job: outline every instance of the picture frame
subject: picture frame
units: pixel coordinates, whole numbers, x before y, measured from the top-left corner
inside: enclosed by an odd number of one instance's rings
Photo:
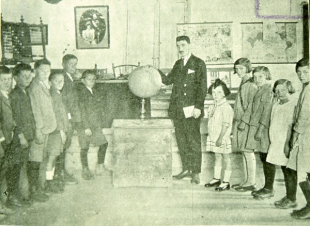
[[[109,18],[109,6],[78,6],[74,8],[75,10],[75,20],[76,42],[76,49],[99,49],[110,48],[110,41]]]

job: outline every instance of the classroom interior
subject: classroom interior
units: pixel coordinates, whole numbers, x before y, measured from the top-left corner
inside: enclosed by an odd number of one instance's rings
[[[66,158],[66,168],[79,179],[79,184],[66,186],[64,194],[54,194],[47,203],[34,203],[30,208],[22,208],[2,221],[2,225],[309,225],[308,221],[297,221],[290,217],[290,210],[281,210],[274,208],[273,202],[281,198],[285,192],[285,188],[281,169],[277,168],[275,186],[276,196],[267,200],[254,200],[250,193],[237,193],[233,189],[220,193],[202,186],[212,178],[214,157],[208,148],[207,137],[207,114],[202,121],[201,130],[203,159],[200,185],[191,184],[189,179],[175,181],[168,177],[181,171],[182,167],[174,135],[167,112],[171,87],[163,86],[159,93],[145,100],[145,121],[151,121],[155,124],[164,126],[155,129],[146,127],[152,132],[165,129],[171,133],[171,141],[165,150],[169,155],[170,164],[164,174],[164,182],[157,184],[149,177],[144,176],[140,181],[132,182],[134,162],[129,165],[130,170],[122,169],[122,180],[112,175],[115,164],[116,133],[123,130],[122,125],[129,121],[140,122],[142,99],[134,95],[129,89],[126,74],[118,73],[112,67],[119,65],[151,65],[166,73],[170,71],[178,57],[175,40],[178,35],[188,34],[192,39],[192,52],[206,62],[208,81],[209,86],[214,77],[226,78],[233,93],[228,99],[233,106],[236,91],[240,81],[233,71],[234,61],[246,55],[253,63],[253,67],[262,65],[269,68],[272,76],[272,81],[282,78],[291,80],[297,91],[296,99],[302,87],[295,71],[295,63],[303,57],[309,57],[309,1],[301,0],[241,0],[237,1],[223,0],[213,1],[203,0],[58,0],[1,0],[1,23],[24,23],[46,28],[42,32],[44,44],[36,46],[50,62],[52,70],[62,69],[62,57],[66,54],[74,54],[78,59],[78,71],[82,72],[87,69],[95,70],[98,76],[97,84],[107,99],[107,111],[104,133],[110,143],[105,162],[106,170],[104,175],[89,181],[82,180],[78,140],[75,135]],[[87,44],[81,37],[80,19],[83,12],[93,8],[104,14],[105,24],[104,38],[98,43]],[[219,54],[204,42],[205,35],[223,28],[230,30],[225,35],[225,56]],[[231,156],[233,164],[232,184],[243,177],[243,166],[241,152],[234,151]],[[1,45],[2,64],[13,67],[15,63],[9,60],[13,56]],[[95,169],[98,148],[92,147],[88,155],[90,170]],[[257,154],[257,188],[264,184],[262,165]],[[27,196],[27,182],[24,168],[21,176],[20,191]],[[305,202],[300,190],[297,191],[298,207],[304,206]],[[205,113],[212,102],[212,96],[207,96],[205,102]],[[250,36],[246,29],[261,29],[254,36]],[[36,56],[25,59],[33,66]],[[149,163],[140,160],[141,169]],[[211,56],[203,52],[204,48],[211,51]],[[136,145],[142,143],[142,138],[137,138]],[[270,52],[269,45],[278,45]],[[270,55],[263,55],[264,51],[269,51]],[[210,40],[216,42],[215,34]],[[145,140],[150,137],[140,134]],[[4,34],[1,30],[2,44]],[[276,36],[281,41],[274,41]],[[2,194],[2,199],[7,198]]]

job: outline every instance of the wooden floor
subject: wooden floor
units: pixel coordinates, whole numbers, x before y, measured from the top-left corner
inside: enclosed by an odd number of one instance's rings
[[[212,172],[204,172],[201,176],[202,181],[200,185],[192,185],[189,179],[185,179],[178,181],[173,181],[172,187],[168,188],[113,188],[109,171],[102,177],[97,177],[90,181],[86,181],[81,179],[78,185],[68,185],[64,194],[51,196],[49,201],[45,203],[34,203],[29,209],[19,209],[16,214],[9,217],[0,223],[4,225],[31,225],[46,226],[50,225],[61,226],[70,225],[74,226],[85,225],[109,225],[113,226],[132,225],[246,225],[294,225],[299,226],[310,224],[310,220],[296,220],[290,217],[291,210],[281,210],[274,207],[273,202],[283,197],[285,193],[285,189],[281,170],[277,170],[277,174],[275,184],[275,197],[267,200],[258,201],[253,199],[249,193],[240,193],[233,190],[219,193],[211,189],[204,188],[204,183],[211,178]],[[257,179],[258,183],[258,188],[262,183],[262,170],[261,165],[258,161]],[[298,188],[298,208],[303,207],[306,203]],[[232,182],[239,180],[241,170],[235,170]],[[233,161],[239,161],[237,157]]]

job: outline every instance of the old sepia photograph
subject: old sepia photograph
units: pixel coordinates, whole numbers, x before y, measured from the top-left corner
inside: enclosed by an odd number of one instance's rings
[[[194,226],[198,225],[295,226],[310,226],[310,143],[309,0],[34,0],[1,0],[0,85],[0,225],[45,226]]]

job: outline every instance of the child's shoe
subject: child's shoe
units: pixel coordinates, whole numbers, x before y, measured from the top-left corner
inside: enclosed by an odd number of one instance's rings
[[[46,182],[45,191],[46,193],[59,194],[63,193],[64,192],[60,189],[59,188],[55,182],[54,180],[47,180]]]
[[[90,172],[89,168],[84,168],[82,172],[82,178],[86,180],[90,180],[94,175]]]
[[[283,198],[275,202],[274,203],[275,206],[282,204],[287,198],[287,196],[284,196]]]
[[[291,213],[291,216],[296,219],[310,219],[310,205],[306,205],[305,207],[299,210],[293,211],[293,213]]]
[[[252,196],[257,199],[261,199],[270,198],[274,196],[274,190],[270,190],[265,188],[260,190],[262,191],[260,192],[255,195]]]
[[[217,186],[221,184],[221,180],[219,179],[213,178],[210,182],[204,185],[206,187],[212,187]]]
[[[221,191],[230,190],[230,183],[229,182],[225,182],[223,181],[219,186],[214,189],[217,191]]]
[[[282,209],[286,209],[293,208],[297,207],[297,203],[296,201],[292,201],[288,199],[285,199],[283,202],[277,205],[276,206],[275,204],[276,208]]]

